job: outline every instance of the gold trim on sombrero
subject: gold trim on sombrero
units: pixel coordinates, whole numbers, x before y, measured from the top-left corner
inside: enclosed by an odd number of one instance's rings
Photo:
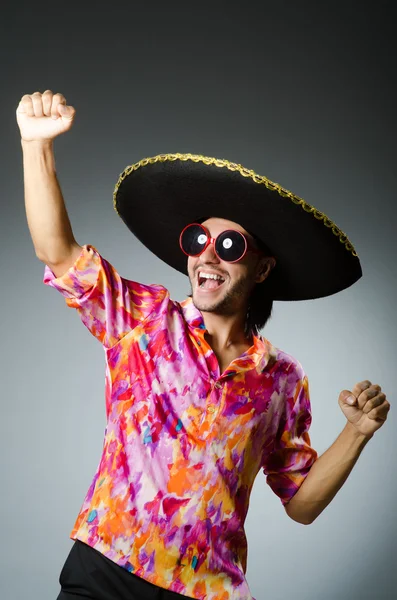
[[[334,235],[338,237],[341,243],[345,245],[346,250],[350,251],[354,257],[358,257],[353,246],[349,241],[347,235],[341,230],[323,213],[319,211],[304,200],[278,184],[269,180],[267,177],[259,175],[252,170],[246,168],[239,164],[234,163],[227,160],[204,156],[202,155],[174,153],[175,154],[161,154],[154,157],[145,158],[130,166],[126,167],[120,176],[115,186],[113,194],[113,201],[114,209],[120,217],[116,207],[116,197],[118,189],[124,179],[133,171],[141,167],[158,162],[181,160],[185,161],[190,160],[194,162],[201,162],[207,165],[214,165],[218,167],[226,167],[232,171],[238,171],[243,177],[249,177],[255,182],[259,184],[264,184],[270,191],[276,191],[283,197],[288,197],[291,201],[300,206],[308,213],[312,213],[315,218],[322,221],[326,227],[331,228]]]

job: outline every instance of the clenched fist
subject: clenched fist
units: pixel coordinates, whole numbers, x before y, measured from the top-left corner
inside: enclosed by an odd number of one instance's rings
[[[76,110],[71,106],[67,106],[65,97],[61,94],[55,94],[50,90],[46,90],[43,94],[36,92],[30,95],[24,95],[21,99],[16,111],[17,121],[20,131],[22,139],[26,141],[42,141],[51,140],[73,127],[72,126]]]

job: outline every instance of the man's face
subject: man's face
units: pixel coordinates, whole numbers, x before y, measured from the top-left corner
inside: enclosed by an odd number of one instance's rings
[[[246,305],[252,290],[257,283],[264,280],[267,275],[261,275],[263,268],[271,259],[264,259],[248,250],[241,261],[233,263],[229,263],[218,258],[214,249],[214,244],[210,243],[202,254],[196,257],[188,257],[188,273],[191,286],[192,299],[194,304],[199,310],[224,315],[231,315],[243,309]],[[234,222],[219,218],[212,217],[202,223],[210,233],[212,238],[216,238],[219,234],[227,229],[234,229],[243,233],[247,238],[249,245],[255,245],[252,236],[241,226]],[[208,280],[200,277],[201,273],[219,275],[223,277],[221,281]]]

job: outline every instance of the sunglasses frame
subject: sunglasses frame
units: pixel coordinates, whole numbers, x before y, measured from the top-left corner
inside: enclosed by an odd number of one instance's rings
[[[206,227],[199,223],[190,223],[183,229],[179,237],[179,244],[181,249],[186,256],[196,257],[201,255],[212,242],[214,245],[214,251],[217,257],[221,260],[230,264],[238,262],[242,260],[248,251],[252,252],[259,255],[263,254],[259,249],[254,248],[245,235],[241,232],[237,230],[233,229],[227,229],[218,234],[215,238],[211,237],[210,233]],[[243,237],[245,243],[245,247],[244,252],[241,257],[233,261],[229,261],[221,258],[218,253],[216,249],[216,241],[219,236],[229,231],[236,232]],[[182,244],[182,237],[186,229],[194,225],[201,227],[204,231],[207,236],[207,241],[205,245],[201,251],[197,254],[193,255],[188,253],[183,249]]]

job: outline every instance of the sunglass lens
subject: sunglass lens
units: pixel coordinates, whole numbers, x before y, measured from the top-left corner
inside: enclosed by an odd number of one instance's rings
[[[244,236],[238,232],[228,230],[219,235],[216,241],[216,250],[219,257],[223,260],[231,262],[239,260],[244,254],[246,248],[246,244]]]
[[[207,242],[207,235],[204,229],[199,225],[194,224],[187,227],[183,232],[180,239],[181,246],[185,253],[191,256],[196,256],[200,254],[203,250]]]

